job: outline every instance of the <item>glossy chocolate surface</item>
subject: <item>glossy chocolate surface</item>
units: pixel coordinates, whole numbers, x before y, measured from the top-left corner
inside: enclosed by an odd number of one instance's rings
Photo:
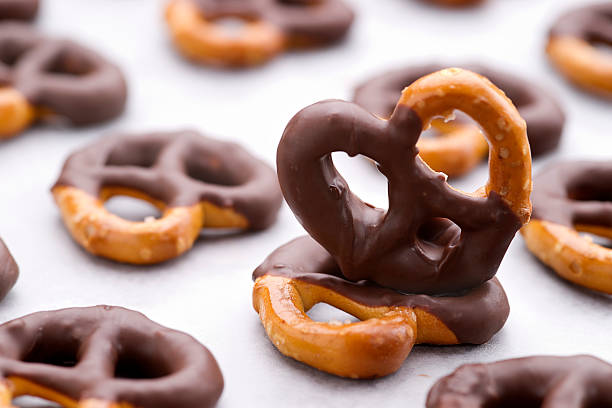
[[[588,161],[565,161],[549,165],[534,178],[534,189],[532,195],[533,211],[532,218],[552,222],[570,227],[579,224],[607,227],[612,228],[612,163],[608,162]]]
[[[550,35],[553,37],[575,37],[593,43],[600,43],[612,45],[612,2],[607,2],[592,5],[571,10],[559,17],[550,29]]]
[[[602,408],[612,406],[612,365],[592,356],[581,355],[568,357],[538,356],[508,360],[487,364],[474,364],[462,366],[450,375],[439,380],[429,392],[426,407],[431,408],[515,407],[528,408],[546,407],[555,408]]]
[[[346,278],[352,281],[371,280],[383,286],[410,293],[427,294],[446,294],[464,291],[479,286],[494,276],[511,241],[521,225],[520,221],[498,194],[493,191],[486,199],[469,196],[450,187],[441,173],[435,173],[417,157],[418,151],[415,144],[422,130],[421,120],[409,107],[399,106],[389,121],[380,119],[355,104],[339,101],[325,101],[310,106],[299,112],[288,124],[277,151],[278,176],[284,196],[297,218],[312,237],[332,255]],[[389,211],[372,207],[351,192],[346,182],[333,165],[330,153],[341,150],[352,156],[362,154],[374,160],[388,180]]]
[[[87,125],[111,119],[119,115],[124,110],[127,93],[125,80],[120,70],[114,65],[93,51],[68,40],[58,40],[45,37],[26,24],[11,22],[2,22],[0,26],[0,85],[13,87],[22,93],[32,105],[49,110],[52,115],[68,119],[73,125]]]
[[[0,301],[5,297],[15,284],[19,275],[19,269],[14,259],[3,241],[0,238]]]
[[[287,35],[290,42],[302,44],[323,44],[332,43],[340,40],[345,36],[352,24],[354,18],[354,14],[350,7],[341,0],[193,0],[199,7],[205,17],[209,19],[215,19],[227,17],[235,17],[250,20],[263,20],[277,27]]]
[[[455,334],[460,343],[483,344],[502,328],[509,314],[509,307],[505,292],[497,280],[493,279],[461,295],[440,297],[405,294],[365,281],[353,282],[344,279],[338,266],[331,255],[312,238],[306,236],[294,240],[274,251],[253,273],[253,279],[266,274],[288,277],[324,287],[362,304],[369,306],[404,306],[423,310],[437,317]]]
[[[558,147],[565,121],[565,115],[557,102],[548,92],[524,79],[477,64],[465,64],[460,66],[485,76],[506,93],[516,106],[520,114],[527,123],[527,131],[532,155],[538,155],[546,153]],[[392,113],[403,89],[421,77],[447,67],[441,64],[428,64],[408,67],[387,72],[372,78],[358,86],[354,92],[353,101],[378,116],[385,118],[389,117]]]
[[[230,208],[245,216],[249,222],[249,228],[256,229],[265,228],[275,221],[282,199],[275,172],[271,167],[254,157],[239,145],[206,137],[195,131],[180,131],[137,134],[116,134],[105,137],[74,153],[67,160],[55,186],[75,187],[98,197],[103,187],[123,187],[139,191],[172,207],[189,206],[202,202],[208,202],[222,208]]]
[[[36,17],[39,7],[39,0],[0,0],[0,20],[31,20]]]
[[[140,313],[117,307],[98,306],[86,308],[75,308],[36,313],[11,321],[0,326],[0,377],[16,376],[77,400],[94,398],[110,402],[127,403],[139,408],[178,408],[211,407],[215,405],[223,389],[223,378],[218,365],[212,354],[194,338],[184,333],[166,328],[153,322]]]

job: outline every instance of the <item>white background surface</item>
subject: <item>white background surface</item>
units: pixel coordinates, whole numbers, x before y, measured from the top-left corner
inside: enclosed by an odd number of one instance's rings
[[[100,304],[120,305],[141,311],[157,322],[192,334],[213,351],[224,373],[226,385],[219,407],[421,407],[432,383],[461,364],[535,354],[592,353],[611,361],[612,298],[582,290],[556,278],[528,254],[520,237],[515,238],[498,274],[509,296],[512,312],[504,329],[485,346],[429,347],[417,346],[398,373],[376,381],[354,381],[332,377],[282,356],[269,342],[251,305],[251,272],[273,249],[304,232],[285,205],[276,224],[266,232],[236,237],[199,239],[193,250],[176,260],[152,268],[121,265],[91,256],[73,243],[61,222],[49,191],[68,153],[112,130],[141,131],[193,127],[213,136],[240,141],[253,152],[273,165],[277,143],[288,120],[302,107],[325,98],[350,98],[353,85],[377,72],[407,64],[434,61],[478,61],[521,74],[557,93],[569,117],[560,151],[535,162],[535,170],[548,161],[564,157],[609,159],[611,153],[612,105],[569,87],[549,66],[543,52],[546,30],[557,14],[581,0],[490,0],[484,7],[465,11],[449,11],[423,5],[412,0],[352,0],[357,16],[350,38],[340,46],[320,51],[283,55],[262,68],[229,72],[190,65],[177,56],[170,44],[162,17],[163,0],[46,0],[36,25],[49,34],[69,37],[91,46],[118,62],[126,71],[130,94],[127,112],[117,122],[81,130],[37,128],[0,145],[0,232],[22,269],[17,285],[0,306],[0,322],[39,310]],[[355,158],[341,166],[355,190],[378,205],[386,204],[384,179],[366,162]],[[454,185],[471,190],[486,179],[486,165]]]

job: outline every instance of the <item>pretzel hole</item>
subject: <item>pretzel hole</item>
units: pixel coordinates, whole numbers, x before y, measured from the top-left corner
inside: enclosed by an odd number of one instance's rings
[[[188,160],[186,163],[186,169],[187,175],[191,178],[208,184],[212,184],[229,187],[239,185],[246,181],[250,174],[240,172],[239,167],[231,168],[222,163],[218,158],[212,157],[208,157],[205,161],[200,159],[196,160]]]
[[[140,343],[140,347],[137,346],[131,349],[123,349],[119,355],[115,365],[114,378],[141,380],[161,378],[171,374],[171,370],[164,358],[164,356],[159,354],[160,350],[147,346],[148,340],[143,339]]]
[[[45,72],[51,74],[73,76],[83,76],[92,72],[95,68],[91,62],[82,56],[68,49],[63,49],[46,64]]]
[[[157,144],[151,143],[153,144],[144,144],[136,146],[129,146],[121,145],[112,150],[106,161],[105,166],[133,166],[146,168],[150,168],[154,166],[162,150],[162,146]]]
[[[500,400],[494,401],[489,401],[482,405],[485,408],[515,408],[519,407],[524,408],[540,408],[543,402],[542,398],[532,395],[502,395]]]
[[[377,208],[388,210],[388,180],[380,171],[372,171],[372,166],[364,166],[363,159],[358,159],[355,157],[350,157],[346,152],[333,152],[332,157],[333,165],[347,182],[352,192],[358,196],[365,202]]]
[[[23,54],[28,51],[28,48],[18,47],[13,47],[7,46],[1,50],[0,55],[0,62],[9,67],[13,67],[20,59]]]
[[[223,35],[230,37],[238,37],[242,35],[247,25],[255,21],[255,19],[251,17],[245,16],[224,16],[212,20],[218,29],[222,31]]]
[[[23,362],[44,364],[62,367],[73,367],[77,365],[79,360],[78,354],[81,343],[70,338],[68,332],[64,338],[52,338],[42,335],[37,341],[34,346],[22,359]]]
[[[104,204],[106,210],[119,217],[125,220],[138,222],[151,220],[154,219],[159,219],[162,215],[160,210],[152,204],[143,199],[120,195],[109,198]]]
[[[21,396],[14,399],[12,403],[14,407],[21,408],[61,408],[62,406],[46,399],[32,396]]]
[[[423,254],[429,259],[434,262],[439,262],[447,252],[447,248],[451,247],[459,242],[461,235],[461,228],[450,219],[442,218],[434,218],[422,224],[417,231],[417,245]]]
[[[307,311],[307,315],[314,321],[328,323],[336,325],[347,324],[358,322],[360,319],[332,305],[320,301]]]

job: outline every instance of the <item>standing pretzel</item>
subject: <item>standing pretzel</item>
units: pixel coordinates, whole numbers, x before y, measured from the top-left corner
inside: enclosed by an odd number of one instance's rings
[[[0,238],[0,301],[5,297],[15,284],[19,275],[19,269],[14,259],[3,241]]]
[[[22,131],[38,119],[63,118],[75,125],[88,125],[108,120],[117,116],[124,110],[126,99],[126,85],[122,74],[118,68],[96,53],[71,41],[49,39],[44,37],[25,24],[6,22],[0,24],[0,82],[3,86],[0,90],[0,139],[10,137]]]
[[[166,17],[174,42],[183,54],[194,61],[231,66],[245,66],[263,63],[289,48],[320,46],[337,42],[345,36],[352,24],[354,16],[350,8],[341,0],[171,0],[166,10]],[[234,32],[229,32],[219,25],[216,21],[228,17],[240,19],[245,25]]]
[[[105,138],[75,153],[69,157],[52,191],[66,225],[76,241],[91,253],[122,262],[138,264],[153,264],[173,258],[190,249],[203,228],[232,228],[258,230],[267,228],[276,218],[282,199],[274,171],[269,166],[255,158],[238,145],[207,138],[194,131],[145,134],[119,134]],[[150,202],[164,214],[160,219],[149,219],[142,222],[131,222],[113,215],[104,208],[104,202],[116,195],[130,196]]]
[[[490,279],[495,273],[515,232],[530,218],[531,161],[525,123],[509,99],[489,81],[476,74],[458,69],[447,69],[422,78],[405,89],[392,117],[387,121],[376,117],[354,104],[338,101],[325,101],[305,108],[289,122],[278,148],[277,163],[279,179],[286,201],[309,234],[330,252],[347,278],[354,281],[369,279],[384,286],[413,293],[442,294],[473,288]],[[471,195],[451,188],[443,175],[433,172],[419,157],[415,144],[422,130],[437,116],[450,114],[455,109],[461,110],[479,122],[490,144],[489,180],[485,186]],[[352,193],[333,165],[330,154],[335,151],[344,151],[351,156],[362,154],[377,162],[389,183],[389,208],[387,212],[367,205]]]
[[[118,307],[98,306],[35,313],[0,325],[0,408],[13,408],[11,400],[23,395],[36,396],[56,403],[66,408],[209,408],[215,405],[223,389],[223,377],[215,359],[209,350],[189,335],[160,326],[139,313]]]

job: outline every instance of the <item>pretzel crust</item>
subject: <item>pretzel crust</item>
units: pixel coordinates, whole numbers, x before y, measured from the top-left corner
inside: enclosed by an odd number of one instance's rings
[[[395,306],[370,307],[356,302],[329,289],[302,281],[279,276],[265,275],[256,280],[253,292],[253,304],[270,339],[281,353],[325,372],[348,378],[370,378],[381,377],[397,371],[409,354],[414,344],[423,343],[445,345],[458,344],[457,337],[436,317],[421,309]],[[305,313],[316,304],[322,302],[332,305],[358,318],[361,322],[345,324],[314,322]]]
[[[171,0],[167,6],[165,16],[173,40],[180,52],[190,59],[199,62],[230,66],[247,66],[261,64],[269,60],[284,50],[286,46],[286,39],[282,32],[272,25],[262,21],[245,21],[245,25],[237,36],[229,35],[213,21],[205,17],[194,3],[188,0]]]
[[[577,225],[575,229],[552,222],[534,219],[520,230],[529,250],[545,264],[552,268],[558,275],[567,280],[579,285],[612,295],[612,250],[596,244],[587,238],[579,235],[578,231],[594,233],[601,236],[612,237],[612,229],[599,227]]]
[[[95,197],[77,188],[68,186],[55,186],[52,191],[64,221],[73,238],[90,253],[112,259],[116,261],[135,264],[152,264],[162,262],[176,257],[190,249],[202,228],[248,228],[248,222],[245,217],[229,208],[221,208],[210,203],[203,202],[187,207],[168,207],[164,203],[136,190],[119,187],[106,187],[101,190],[100,197]],[[104,206],[104,202],[115,196],[127,196],[147,201],[162,212],[162,217],[155,220],[140,222],[127,221],[109,212]]]
[[[598,50],[586,41],[578,38],[566,36],[550,36],[546,50],[550,59],[559,71],[572,82],[581,87],[592,92],[608,97],[612,97],[612,57]]]
[[[498,193],[522,222],[524,224],[528,222],[531,214],[530,194],[532,189],[530,148],[526,134],[526,124],[509,98],[487,79],[475,73],[457,68],[449,68],[426,76],[416,81],[403,91],[399,104],[406,105],[416,112],[427,129],[433,119],[440,116],[450,117],[455,109],[461,110],[479,123],[489,144],[489,179],[483,189],[478,190],[474,195],[485,197],[492,191]]]
[[[450,176],[460,176],[468,172],[478,165],[488,153],[488,145],[481,132],[477,126],[468,124],[458,124],[441,120],[435,120],[431,125],[441,134],[433,138],[420,138],[417,142],[417,147],[419,150],[419,155],[433,170],[442,172]]]
[[[0,382],[0,408],[18,408],[12,405],[12,399],[22,396],[35,396],[58,404],[63,407],[70,408],[134,408],[131,404],[123,403],[108,402],[96,399],[87,399],[80,401],[76,401],[71,398],[46,387],[41,386],[35,383],[19,377],[14,376],[10,376]]]
[[[0,89],[0,140],[9,138],[16,135],[21,132],[30,125],[36,119],[36,112],[34,108],[19,91],[10,87],[4,87]]]

